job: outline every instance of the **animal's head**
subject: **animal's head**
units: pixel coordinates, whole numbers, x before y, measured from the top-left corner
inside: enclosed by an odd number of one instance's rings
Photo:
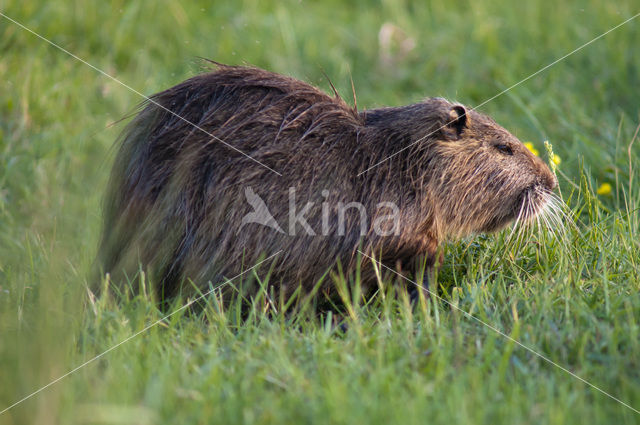
[[[535,155],[520,141],[490,118],[459,104],[453,104],[443,99],[433,98],[420,104],[432,116],[437,117],[437,131],[430,136],[424,153],[429,162],[424,171],[428,174],[428,194],[437,209],[434,213],[443,232],[451,236],[459,237],[478,232],[489,232],[499,230],[517,218],[524,221],[530,220],[543,210],[557,184],[556,178],[543,161]]]

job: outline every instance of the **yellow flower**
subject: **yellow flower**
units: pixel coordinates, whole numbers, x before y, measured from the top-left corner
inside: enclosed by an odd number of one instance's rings
[[[561,163],[561,159],[559,155],[555,154],[554,153],[551,159],[551,160],[556,166],[560,164]]]
[[[531,151],[534,155],[538,156],[539,155],[539,151],[534,147],[533,143],[529,142],[525,142],[524,144],[527,149]]]
[[[612,186],[608,183],[605,183],[601,184],[596,193],[599,195],[610,195],[612,191]]]

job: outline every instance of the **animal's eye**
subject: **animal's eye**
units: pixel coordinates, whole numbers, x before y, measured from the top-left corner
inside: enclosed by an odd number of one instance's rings
[[[493,146],[502,153],[508,155],[512,155],[513,153],[513,152],[510,146],[503,144],[497,144]]]

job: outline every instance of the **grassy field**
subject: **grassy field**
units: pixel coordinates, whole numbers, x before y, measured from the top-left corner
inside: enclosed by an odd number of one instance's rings
[[[533,231],[529,244],[508,242],[508,231],[448,245],[436,285],[445,302],[434,298],[412,308],[402,294],[384,293],[365,305],[359,300],[348,302],[347,331],[329,325],[332,318],[310,312],[266,318],[258,309],[244,322],[233,308],[221,312],[211,302],[198,317],[182,311],[0,415],[0,424],[311,423],[417,424],[428,423],[640,423],[640,393],[640,140],[633,139],[640,119],[640,17],[572,55],[480,108],[525,141],[531,141],[544,157],[543,140],[549,140],[562,161],[559,166],[560,191],[572,215],[556,233]],[[330,91],[324,72],[346,99],[350,99],[352,77],[360,108],[411,103],[427,96],[445,96],[473,107],[639,12],[638,1],[508,1],[412,2],[397,0],[340,2],[272,1],[205,2],[175,1],[132,2],[32,1],[0,0],[0,11],[146,95],[155,93],[203,70],[202,56],[226,63],[255,65],[303,79]],[[100,230],[100,202],[113,156],[111,146],[125,123],[115,123],[134,110],[141,97],[0,16],[0,411],[163,317],[151,300],[142,296],[117,302],[107,296],[89,303],[86,288]],[[464,310],[632,407],[627,407],[466,315]]]

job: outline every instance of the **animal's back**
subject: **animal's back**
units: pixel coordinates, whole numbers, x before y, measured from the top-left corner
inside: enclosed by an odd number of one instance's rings
[[[252,226],[242,229],[234,228],[228,223],[239,223],[249,210],[244,195],[244,188],[251,188],[269,205],[276,220],[286,223],[288,202],[286,188],[297,188],[297,197],[318,197],[310,188],[323,180],[326,186],[343,186],[352,176],[341,176],[344,170],[326,166],[344,161],[346,152],[350,151],[362,118],[338,97],[332,97],[301,81],[255,68],[223,66],[216,71],[195,77],[155,95],[122,134],[105,203],[105,229],[100,250],[103,271],[112,273],[118,279],[134,277],[139,269],[146,270],[165,296],[175,295],[185,277],[215,282],[228,271],[232,273],[252,265],[262,255],[285,249],[290,251],[277,261],[292,261],[304,238],[285,238],[269,229]],[[308,275],[310,270],[299,269],[294,273],[300,276]],[[330,265],[320,261],[319,268]]]

